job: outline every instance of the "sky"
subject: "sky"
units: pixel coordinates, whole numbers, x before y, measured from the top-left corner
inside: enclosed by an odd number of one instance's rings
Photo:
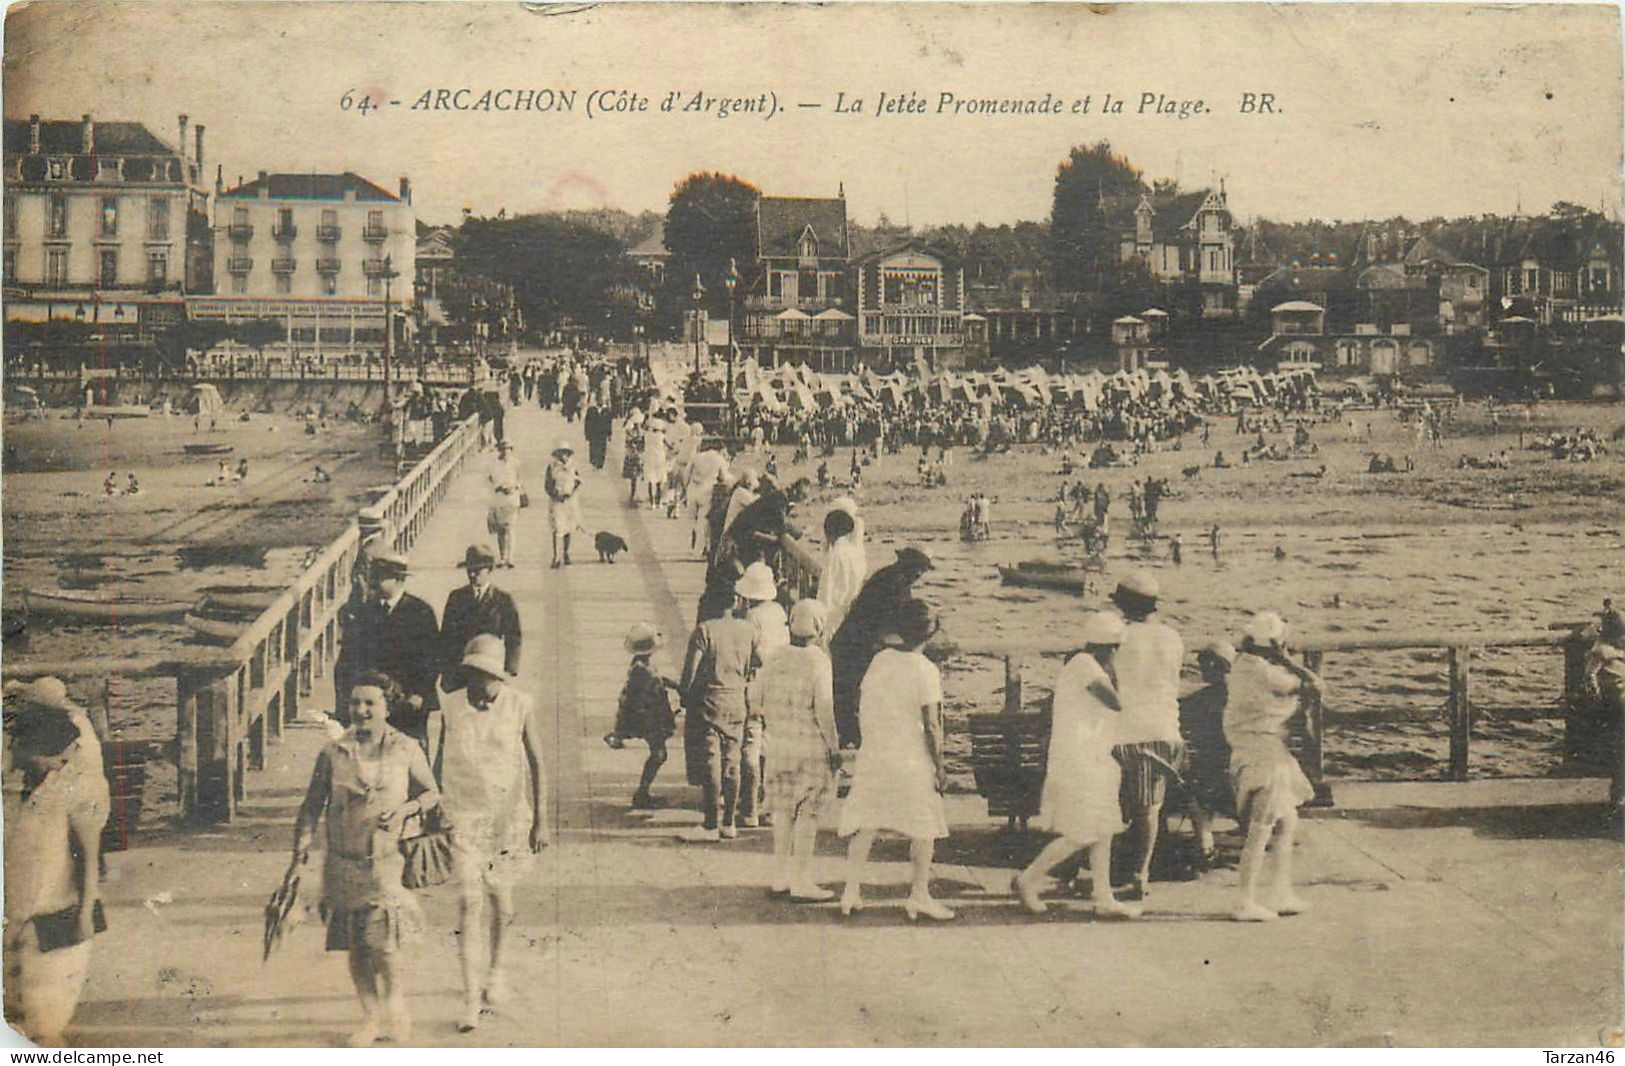
[[[419,218],[453,223],[466,207],[478,214],[603,206],[663,212],[674,184],[696,170],[732,172],[774,195],[831,196],[844,185],[850,218],[862,222],[995,224],[1047,217],[1056,167],[1072,145],[1106,140],[1150,176],[1198,186],[1223,177],[1234,213],[1286,220],[1540,212],[1560,198],[1617,212],[1621,194],[1621,49],[1617,8],[1602,6],[1135,4],[1117,6],[896,4],[884,5],[657,4],[96,2],[12,6],[5,23],[4,116],[140,121],[174,143],[179,112],[206,126],[208,173],[221,163],[228,186],[259,171],[356,171],[391,189],[409,175]],[[573,97],[573,110],[434,110],[440,91],[472,106],[485,91]],[[975,114],[951,101],[1045,100],[1060,113]],[[766,95],[779,112],[719,114],[703,97],[760,102]],[[881,113],[882,97],[924,110]],[[599,110],[610,102],[645,102],[643,111]],[[364,114],[354,104],[365,96],[385,105]],[[1102,113],[1109,93],[1124,110]]]

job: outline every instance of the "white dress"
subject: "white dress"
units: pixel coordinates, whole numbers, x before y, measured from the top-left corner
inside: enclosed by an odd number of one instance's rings
[[[1055,681],[1051,731],[1041,803],[1035,826],[1081,844],[1106,840],[1124,829],[1119,798],[1121,767],[1111,753],[1116,741],[1116,713],[1101,703],[1088,687],[1108,677],[1094,657],[1085,652],[1074,656],[1061,670]]]
[[[528,870],[534,857],[528,845],[533,816],[528,767],[522,733],[533,706],[528,696],[506,685],[487,710],[479,711],[469,705],[466,690],[453,695],[443,709],[445,732],[442,768],[442,801],[453,826],[452,841],[458,875],[465,885],[482,882],[493,886],[514,885]]]
[[[825,638],[831,637],[839,628],[868,574],[867,560],[863,545],[855,532],[841,537],[827,547],[818,589],[818,601],[826,607]]]
[[[1223,720],[1225,737],[1231,749],[1230,770],[1238,810],[1255,822],[1259,818],[1277,821],[1314,797],[1314,788],[1285,743],[1285,725],[1298,708],[1301,683],[1292,672],[1255,654],[1245,653],[1238,656],[1227,681],[1227,699]]]
[[[942,702],[940,673],[923,654],[887,648],[877,654],[864,677],[860,690],[860,718],[863,740],[856,759],[853,787],[842,809],[839,824],[839,835],[846,836],[864,829],[887,829],[915,839],[938,839],[949,834],[941,795],[936,790],[935,767],[927,747],[921,707]]]

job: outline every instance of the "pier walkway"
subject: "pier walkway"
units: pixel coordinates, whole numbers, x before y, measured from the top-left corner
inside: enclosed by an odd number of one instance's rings
[[[659,664],[675,674],[703,576],[684,522],[626,507],[616,448],[605,472],[591,471],[579,427],[530,406],[507,414],[534,507],[522,513],[515,570],[497,571],[497,583],[517,596],[526,633],[520,687],[536,696],[546,739],[554,841],[521,891],[509,965],[516,1002],[470,1036],[455,1032],[460,996],[454,890],[422,893],[430,931],[405,970],[418,1041],[428,1045],[1337,1044],[1593,1045],[1618,1038],[1621,1019],[1621,849],[1603,812],[1604,782],[1565,781],[1339,786],[1336,809],[1313,812],[1301,834],[1297,870],[1312,912],[1262,927],[1230,923],[1235,871],[1155,887],[1140,923],[1095,923],[1077,902],[1035,920],[1012,904],[1006,885],[1041,839],[1008,837],[974,794],[949,797],[954,836],[940,847],[936,890],[961,916],[943,925],[910,925],[900,905],[908,870],[905,842],[876,846],[866,912],[844,920],[833,905],[795,905],[768,897],[772,845],[765,829],[722,844],[681,844],[677,833],[697,823],[678,742],[655,790],[675,804],[653,813],[627,810],[644,751],[604,746],[627,661],[620,642],[630,623],[650,619],[669,636]],[[109,855],[109,932],[97,940],[91,978],[68,1039],[80,1045],[325,1045],[340,1042],[359,1016],[342,957],[324,952],[314,919],[261,964],[262,907],[286,865],[294,815],[325,731],[313,719],[330,679],[316,679],[317,693],[252,778],[232,824],[144,836],[133,850]],[[485,540],[483,457],[455,483],[415,544],[409,589],[441,608],[467,544]],[[576,443],[584,471],[583,525],[623,534],[632,550],[613,566],[598,564],[589,537],[577,536],[574,567],[550,571],[543,474],[549,451],[560,437]],[[826,832],[820,841],[819,878],[839,888],[844,844]]]

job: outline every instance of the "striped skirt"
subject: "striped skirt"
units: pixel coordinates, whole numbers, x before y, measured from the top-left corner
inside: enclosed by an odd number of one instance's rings
[[[1182,781],[1186,768],[1186,751],[1183,741],[1156,740],[1121,744],[1115,747],[1112,753],[1122,767],[1120,798],[1125,813],[1131,815],[1161,804],[1165,800],[1169,781]]]

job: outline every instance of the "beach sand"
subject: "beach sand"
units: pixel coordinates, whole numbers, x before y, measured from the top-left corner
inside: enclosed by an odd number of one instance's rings
[[[944,489],[918,487],[913,448],[866,468],[858,498],[868,523],[870,568],[890,562],[894,548],[913,542],[929,545],[938,563],[916,588],[942,611],[944,636],[959,648],[943,670],[951,730],[967,714],[1001,709],[1005,653],[1024,662],[1029,706],[1045,696],[1083,614],[1104,604],[1117,579],[1136,566],[1151,570],[1163,587],[1163,616],[1181,632],[1188,652],[1213,639],[1236,640],[1249,613],[1266,608],[1282,612],[1298,635],[1379,636],[1411,634],[1483,639],[1594,618],[1605,595],[1625,603],[1625,447],[1588,464],[1553,460],[1548,453],[1518,450],[1518,434],[1592,426],[1608,437],[1625,423],[1625,410],[1616,405],[1543,404],[1525,427],[1525,408],[1502,416],[1499,434],[1477,404],[1461,408],[1441,450],[1418,447],[1412,428],[1387,411],[1358,412],[1312,429],[1318,457],[1212,469],[1215,450],[1234,461],[1255,435],[1237,436],[1233,419],[1215,420],[1207,449],[1194,434],[1180,448],[1145,456],[1136,467],[1060,474],[1060,455],[1034,444],[982,459],[955,448]],[[1446,677],[1443,651],[1330,653],[1326,658],[1327,775],[1379,780],[1443,778],[1447,767]],[[1474,732],[1473,776],[1532,776],[1562,772],[1561,720],[1520,720],[1496,709],[1555,705],[1562,691],[1562,655],[1555,649],[1486,651],[1474,657],[1474,704],[1483,710]],[[1092,574],[1085,596],[1002,586],[995,565],[1030,559],[1083,558],[1075,537],[1058,538],[1052,526],[1057,487],[1080,477],[1092,486],[1104,480],[1112,496],[1112,541],[1104,572]],[[1127,543],[1129,481],[1165,477],[1174,494],[1161,504],[1158,542]],[[994,496],[992,539],[968,544],[957,535],[964,499],[977,490]],[[824,505],[839,491],[817,489],[791,516],[809,536],[819,536]],[[955,788],[970,788],[968,738],[960,731],[950,739]],[[1461,455],[1483,456],[1504,447],[1511,451],[1511,470],[1458,470]],[[1366,474],[1372,450],[1417,462],[1410,474]],[[787,464],[792,448],[778,447],[781,484],[814,474],[817,464]],[[852,450],[842,447],[828,465],[844,482]],[[1216,522],[1222,530],[1219,554],[1210,553],[1205,533]],[[1170,560],[1169,537],[1182,539],[1182,565]],[[1289,433],[1265,435],[1280,448],[1291,442]],[[1325,477],[1295,477],[1324,465]],[[1181,471],[1202,465],[1194,479]]]

